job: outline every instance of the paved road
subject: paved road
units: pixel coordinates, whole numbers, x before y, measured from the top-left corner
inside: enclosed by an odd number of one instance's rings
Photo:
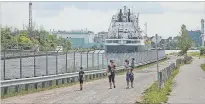
[[[125,89],[126,85],[125,79],[125,75],[122,75],[116,76],[116,88],[114,89],[108,90],[109,86],[108,79],[106,78],[90,82],[86,82],[84,86],[84,90],[83,91],[79,91],[79,85],[76,85],[68,87],[55,89],[31,94],[29,94],[22,96],[13,97],[5,99],[2,100],[2,103],[34,103],[38,104],[43,103],[135,103],[135,102],[140,100],[143,92],[150,85],[157,79],[156,74],[156,65],[154,65],[150,67],[143,70],[136,70],[134,71],[135,73],[134,88],[130,89]],[[172,57],[171,59],[162,63],[160,63],[159,68],[161,69],[167,66],[171,62],[175,61],[177,57]]]
[[[174,81],[174,88],[172,92],[170,97],[169,98],[168,103],[191,103],[193,104],[202,103],[204,104],[205,102],[205,73],[200,67],[201,64],[204,63],[205,63],[205,59],[202,59],[194,58],[194,60],[192,63],[192,64],[182,66],[179,73],[176,77]]]

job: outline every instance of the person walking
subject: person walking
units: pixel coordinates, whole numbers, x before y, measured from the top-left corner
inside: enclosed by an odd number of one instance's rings
[[[80,88],[81,91],[83,88],[83,82],[85,79],[84,74],[85,74],[82,67],[80,67],[79,76]]]
[[[131,82],[131,87],[134,88],[133,85],[134,78],[134,74],[133,71],[135,66],[134,65],[134,60],[136,59],[132,58],[131,66],[130,67],[132,68],[127,67],[129,66],[129,62],[130,61],[126,60],[126,65],[127,69],[125,70],[127,70],[126,77],[127,85],[126,89],[129,89],[129,82]]]
[[[115,87],[115,66],[113,60],[110,60],[110,65],[108,65],[107,75],[108,75],[110,87],[109,89],[112,89],[112,82],[115,89],[116,85]]]
[[[129,87],[129,83],[130,77],[129,79],[130,75],[129,66],[129,62],[126,58],[125,62],[125,66],[126,74],[126,79],[127,85],[126,89],[130,88]]]
[[[131,69],[130,70],[130,78],[129,76],[130,80],[132,89],[133,88],[134,88],[133,84],[134,78],[134,73],[133,72],[134,68],[133,68]]]

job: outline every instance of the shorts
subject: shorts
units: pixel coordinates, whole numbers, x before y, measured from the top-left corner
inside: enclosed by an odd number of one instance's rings
[[[130,81],[133,82],[134,78],[135,77],[131,75],[130,77]]]
[[[133,82],[134,78],[134,76],[130,74],[126,74],[126,81],[129,82],[129,81]]]
[[[108,76],[109,80],[109,82],[112,82],[110,81],[115,82],[114,77],[115,79],[115,74],[110,74],[112,75]]]
[[[82,83],[83,83],[83,79],[79,79],[79,82]]]

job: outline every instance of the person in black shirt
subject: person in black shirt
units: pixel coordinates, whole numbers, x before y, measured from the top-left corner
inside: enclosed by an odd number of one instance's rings
[[[82,66],[80,69],[79,76],[80,88],[80,90],[82,90],[84,78],[84,72]]]
[[[108,65],[108,70],[107,70],[107,73],[108,73],[108,78],[109,78],[110,88],[109,89],[112,89],[112,83],[113,83],[115,89],[116,86],[115,86],[115,66],[113,60],[110,60],[110,65]],[[112,82],[112,83],[111,82]]]

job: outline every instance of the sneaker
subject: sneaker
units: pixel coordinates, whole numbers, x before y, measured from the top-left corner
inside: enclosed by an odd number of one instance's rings
[[[129,87],[126,87],[126,89],[129,89]]]
[[[116,87],[115,85],[114,88]]]
[[[132,88],[134,88],[133,85]]]

